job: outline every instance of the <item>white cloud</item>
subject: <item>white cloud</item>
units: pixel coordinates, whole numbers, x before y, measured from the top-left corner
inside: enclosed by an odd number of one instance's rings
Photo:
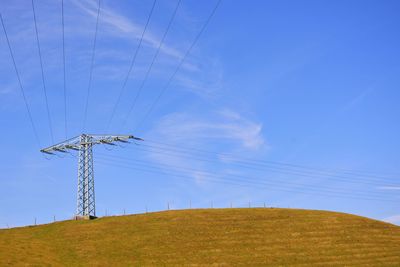
[[[394,224],[400,224],[400,215],[394,215],[383,219],[383,221],[388,222]]]
[[[262,135],[262,124],[254,122],[244,117],[235,111],[229,109],[225,109],[214,113],[208,118],[200,117],[186,113],[176,113],[170,114],[162,118],[156,130],[158,134],[162,135],[164,140],[168,139],[171,141],[185,140],[190,141],[196,140],[203,141],[207,140],[224,141],[229,141],[233,143],[233,145],[238,145],[245,149],[256,150],[265,145],[265,141]]]
[[[341,112],[346,112],[353,108],[354,107],[360,104],[374,91],[374,87],[370,87],[364,90],[359,94],[344,105],[340,111]]]
[[[17,87],[15,86],[10,86],[12,85],[7,86],[7,85],[0,88],[0,95],[7,95],[13,93],[17,90]]]
[[[205,81],[205,79],[196,79],[196,77],[192,77],[189,75],[185,75],[179,74],[181,75],[177,75],[175,79],[184,91],[189,91],[199,96],[208,99],[216,98],[215,97],[221,87],[220,84],[220,77],[215,77],[219,80],[211,81],[213,80]],[[206,78],[213,79],[215,75],[210,75]],[[200,71],[199,74],[201,73]]]
[[[180,86],[182,90],[189,91],[203,98],[208,99],[214,99],[220,96],[223,92],[224,87],[223,78],[223,67],[221,63],[217,58],[210,58],[205,55],[202,58],[202,62],[208,62],[197,66],[193,65],[186,64],[184,71],[181,71],[175,78],[177,82]]]
[[[378,189],[385,190],[400,190],[400,186],[382,186],[378,187]]]
[[[144,25],[139,24],[134,22],[130,19],[126,17],[114,10],[109,7],[110,6],[105,7],[103,6],[101,10],[100,19],[100,23],[104,23],[110,27],[108,33],[116,35],[120,37],[138,40],[141,38],[142,33]],[[79,0],[74,0],[73,3],[83,11],[94,18],[98,17],[97,16],[97,1]],[[147,30],[143,38],[144,43],[154,48],[158,48],[161,36],[157,36],[157,35]],[[164,43],[161,48],[161,52],[172,57],[180,59],[182,55],[179,51],[169,46]]]
[[[187,151],[183,154],[174,152],[174,148],[168,147],[162,148],[168,153],[161,153],[157,149],[148,151],[150,160],[160,163],[160,166],[165,165],[171,166],[177,170],[192,178],[197,185],[203,187],[208,185],[209,174],[211,173],[214,179],[219,177],[222,178],[234,172],[230,165],[226,163],[226,159],[220,157],[220,153],[229,153],[233,152],[237,154],[244,153],[248,156],[258,153],[261,149],[266,147],[266,143],[262,134],[262,124],[253,121],[247,118],[235,111],[229,109],[225,109],[207,114],[174,113],[164,116],[145,138],[149,140],[162,140],[163,143],[175,145],[178,150],[184,143],[183,148],[196,148],[207,149],[218,152],[214,155],[207,155],[206,161],[198,160],[199,155],[193,149],[193,154]]]

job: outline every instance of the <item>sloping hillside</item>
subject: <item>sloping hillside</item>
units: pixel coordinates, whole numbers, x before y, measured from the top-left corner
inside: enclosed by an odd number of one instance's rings
[[[366,218],[340,213],[306,210],[258,208],[259,209],[214,209],[169,211],[137,215],[101,218],[91,221],[67,221],[39,226],[0,230],[0,266],[31,265],[50,265],[131,266],[162,266],[166,265],[217,266],[254,266],[300,264],[310,264],[323,266],[346,265],[400,266],[400,227]]]

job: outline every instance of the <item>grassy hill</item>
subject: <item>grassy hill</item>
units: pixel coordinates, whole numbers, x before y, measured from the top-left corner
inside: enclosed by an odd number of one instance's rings
[[[101,218],[91,221],[65,221],[46,225],[0,230],[0,266],[30,265],[103,266],[162,266],[166,265],[217,266],[262,266],[269,265],[308,264],[324,266],[344,265],[375,266],[400,266],[400,227],[362,217],[340,213],[308,210],[258,208],[256,209],[210,209],[169,211],[127,216]]]

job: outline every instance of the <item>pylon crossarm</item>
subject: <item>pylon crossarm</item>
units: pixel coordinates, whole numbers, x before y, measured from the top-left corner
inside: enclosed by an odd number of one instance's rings
[[[128,142],[129,139],[139,140],[143,140],[143,139],[136,137],[132,135],[90,135],[92,138],[91,143],[94,144],[110,144],[116,142],[116,141],[121,142]]]
[[[113,146],[117,145],[113,143],[113,142],[105,140],[100,141],[101,143],[109,145],[115,145]]]
[[[142,141],[143,139],[136,137],[132,135],[89,135],[83,134],[83,135],[75,137],[65,141],[49,147],[39,150],[43,153],[49,154],[53,154],[53,152],[60,152],[65,153],[69,150],[75,150],[79,151],[83,146],[90,145],[100,144],[115,145],[114,142],[128,142],[129,139],[140,140]],[[82,139],[81,136],[86,136],[91,137],[88,139]]]
[[[65,152],[69,149],[79,150],[80,136],[78,136],[73,138],[72,138],[65,141],[46,148],[39,150],[43,153],[49,153],[47,154],[54,152]]]
[[[69,145],[64,146],[68,149],[77,150],[77,151],[80,149],[75,146]]]

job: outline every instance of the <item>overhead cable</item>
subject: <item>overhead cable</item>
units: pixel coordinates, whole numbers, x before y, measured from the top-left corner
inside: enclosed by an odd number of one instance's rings
[[[39,57],[41,72],[42,84],[45,101],[47,116],[50,132],[52,143],[54,143],[54,137],[52,124],[49,106],[48,101],[47,90],[45,80],[44,70],[42,56],[40,43],[38,31],[36,16],[34,1],[34,0],[31,1],[32,7],[34,22],[38,52]]]
[[[171,17],[168,24],[166,29],[161,39],[158,47],[147,70],[144,78],[141,83],[133,100],[127,113],[126,114],[122,123],[122,128],[124,127],[128,120],[134,108],[144,86],[149,76],[154,64],[156,59],[158,56],[162,46],[173,22],[176,15],[181,2],[181,0],[178,0],[177,4]]]
[[[11,56],[14,68],[17,78],[19,86],[23,99],[28,115],[31,124],[35,137],[37,143],[40,149],[41,145],[41,144],[39,136],[36,127],[34,123],[32,114],[26,97],[24,88],[23,87],[18,69],[15,60],[12,48],[10,43],[5,25],[3,19],[1,12],[0,14],[0,18],[1,22],[4,32],[9,50],[10,56]]]
[[[241,179],[247,182],[265,183],[274,184],[280,184],[290,186],[294,186],[307,187],[307,189],[324,190],[329,190],[327,191],[336,190],[345,191],[346,193],[353,194],[364,194],[367,196],[375,196],[373,195],[381,196],[381,193],[374,191],[368,191],[356,189],[354,187],[350,188],[348,186],[344,187],[335,187],[324,185],[312,183],[304,183],[308,181],[298,182],[294,182],[287,179],[280,179],[278,180],[269,174],[268,174],[267,178],[265,174],[255,174],[259,177],[254,177],[247,175],[246,176],[237,174],[229,173],[231,174],[226,174],[224,178],[236,178]],[[215,175],[219,177],[219,175],[213,172],[197,169],[189,167],[179,166],[171,164],[159,163],[152,163],[144,161],[139,160],[125,159],[121,157],[114,157],[110,155],[102,153],[98,153],[99,159],[128,165],[129,166],[135,165],[136,166],[162,169],[175,170],[192,173],[195,173],[201,176],[204,175]]]
[[[180,145],[170,144],[163,142],[151,140],[146,138],[146,142],[153,143],[151,147],[156,147],[161,149],[165,149],[171,151],[182,152],[182,153],[186,152],[192,154],[213,155],[220,158],[225,159],[228,161],[242,162],[244,163],[251,162],[252,164],[263,165],[275,165],[293,168],[293,169],[308,170],[323,173],[338,173],[363,177],[382,179],[383,178],[388,178],[392,176],[400,176],[398,173],[387,174],[379,172],[372,172],[364,170],[354,170],[338,168],[328,168],[316,167],[277,161],[267,160],[254,159],[237,155],[235,154],[223,152],[211,151],[203,149],[188,147]],[[141,146],[146,146],[146,144],[141,144]]]
[[[91,88],[92,82],[93,71],[94,63],[96,48],[97,39],[98,27],[100,12],[101,4],[101,0],[98,0],[98,6],[96,22],[94,38],[92,49],[92,54],[90,68],[89,78],[87,90],[85,106],[84,111],[83,131],[84,133],[86,129],[87,116]]]
[[[283,185],[268,183],[253,183],[249,181],[245,181],[237,179],[230,179],[213,178],[214,175],[204,175],[201,180],[212,182],[224,184],[228,184],[238,186],[260,189],[267,189],[273,191],[282,191],[292,193],[298,193],[308,195],[316,195],[326,197],[331,197],[348,199],[365,200],[374,201],[393,202],[393,200],[385,198],[362,196],[350,193],[338,192],[326,192],[322,190],[318,190],[303,188],[293,188]],[[101,160],[96,160],[97,163],[139,171],[143,171],[160,175],[167,175],[180,178],[188,179],[193,181],[194,178],[188,175],[183,174],[175,172],[171,172],[163,170],[159,170],[152,168],[135,167],[124,164],[109,162]]]
[[[165,150],[156,148],[149,146],[149,149],[142,145],[135,147],[135,150],[142,150],[146,152],[155,153],[178,158],[182,158],[203,161],[203,162],[216,163],[220,164],[225,163],[226,165],[242,167],[249,169],[258,170],[266,170],[277,173],[287,174],[309,178],[319,178],[323,177],[330,180],[334,179],[339,181],[353,183],[365,183],[377,185],[381,185],[385,182],[393,182],[388,180],[372,178],[360,176],[356,176],[353,174],[346,173],[344,174],[332,172],[328,172],[322,173],[311,170],[295,169],[286,166],[264,165],[260,165],[259,163],[247,162],[235,162],[223,161],[219,160],[217,161],[212,159],[212,158],[194,154],[186,153],[178,153],[174,151]]]
[[[68,137],[68,133],[67,114],[67,91],[66,86],[66,66],[65,47],[65,34],[64,15],[64,0],[61,0],[61,7],[62,27],[62,49],[63,69],[63,90],[64,110],[64,123],[65,139],[69,138]]]
[[[203,26],[199,32],[196,36],[192,43],[189,47],[172,74],[165,85],[161,90],[152,104],[150,105],[145,114],[139,122],[134,129],[134,130],[138,130],[139,129],[158,103],[160,99],[170,85],[172,81],[178,72],[191,51],[208,25],[215,13],[217,9],[221,2],[221,0],[218,0],[212,11]]]
[[[113,107],[110,118],[107,124],[106,131],[107,133],[109,129],[112,121],[115,115],[115,113],[122,98],[122,96],[125,90],[125,88],[129,79],[135,63],[136,61],[137,56],[142,44],[142,42],[146,32],[153,13],[157,0],[154,0],[149,14],[145,25],[143,30],[137,47],[136,48],[134,53],[128,70],[127,75],[126,75],[121,88],[119,91],[118,97],[116,102]]]

